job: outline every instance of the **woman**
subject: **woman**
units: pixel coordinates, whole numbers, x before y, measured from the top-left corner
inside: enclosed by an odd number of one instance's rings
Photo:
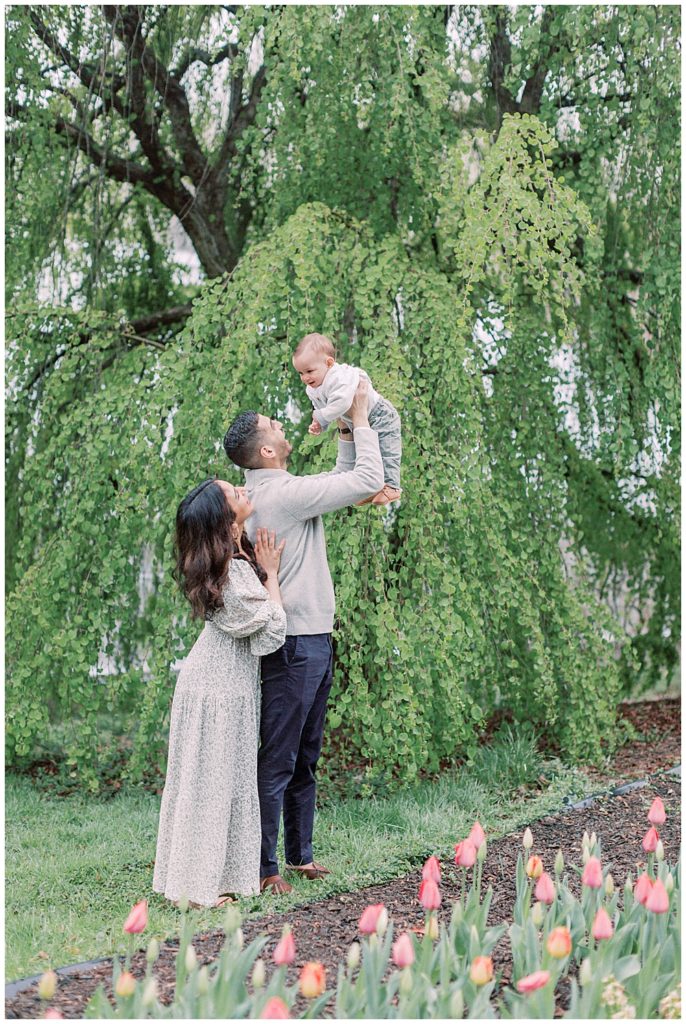
[[[253,510],[244,490],[211,478],[194,489],[180,504],[176,519],[177,574],[195,617],[205,618],[205,627],[185,661],[177,681],[172,707],[167,774],[161,806],[153,889],[175,902],[183,897],[200,906],[220,906],[234,895],[259,893],[260,817],[257,783],[257,755],[260,707],[259,656],[277,650],[285,640],[286,618],[283,609],[276,575],[285,541],[276,547],[274,535],[259,529],[254,550],[243,532],[243,524]]]

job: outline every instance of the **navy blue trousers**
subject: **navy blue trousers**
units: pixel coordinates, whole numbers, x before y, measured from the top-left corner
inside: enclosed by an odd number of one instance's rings
[[[310,863],[313,859],[312,844],[316,789],[315,772],[321,749],[327,702],[332,682],[332,650],[331,635],[326,634],[287,636],[284,645],[277,651],[263,657],[261,662],[262,696],[260,743],[258,754],[258,783],[262,832],[260,873],[262,878],[278,874],[277,847],[280,819],[283,811],[286,864],[299,865]]]

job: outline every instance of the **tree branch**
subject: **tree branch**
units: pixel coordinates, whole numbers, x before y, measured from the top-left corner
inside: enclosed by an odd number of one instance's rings
[[[193,47],[189,48],[182,58],[177,68],[171,71],[171,75],[180,82],[183,77],[191,65],[197,62],[202,63],[208,68],[213,67],[221,63],[227,59],[235,59],[239,53],[239,49],[237,45],[232,43],[227,43],[213,56],[207,51],[198,47]]]

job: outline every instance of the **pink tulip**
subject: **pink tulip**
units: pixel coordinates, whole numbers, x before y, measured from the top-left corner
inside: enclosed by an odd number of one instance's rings
[[[523,994],[527,994],[532,992],[545,986],[550,979],[550,971],[542,970],[533,973],[521,979],[516,983],[516,987],[519,992]]]
[[[441,904],[441,897],[439,889],[435,882],[431,880],[425,880],[420,884],[419,895],[419,899],[426,911],[430,911],[438,909]]]
[[[603,883],[601,862],[598,858],[591,856],[586,863],[582,875],[582,884],[590,888],[600,888]]]
[[[44,1015],[44,1019],[64,1019],[62,1014],[57,1010],[53,1008],[48,1008]]]
[[[613,924],[606,910],[602,906],[596,914],[592,926],[592,935],[595,940],[603,940],[610,939],[614,933]]]
[[[458,866],[465,867],[472,867],[476,860],[476,848],[470,838],[460,842],[455,845],[455,862]]]
[[[370,935],[375,933],[378,921],[381,914],[384,909],[384,904],[380,903],[375,905],[370,905],[366,907],[361,916],[358,927],[361,933]]]
[[[147,926],[148,916],[148,911],[147,900],[144,899],[135,905],[130,912],[124,924],[123,928],[124,932],[131,934],[137,934],[143,932]]]
[[[428,858],[423,867],[422,874],[422,880],[430,880],[438,884],[441,880],[441,874],[440,863],[437,858],[438,857],[432,855]]]
[[[652,889],[654,883],[647,873],[643,873],[636,881],[633,894],[636,901],[645,906]]]
[[[666,814],[663,802],[659,797],[656,797],[653,802],[650,808],[647,817],[652,826],[662,826],[666,820]]]
[[[657,847],[659,836],[657,831],[654,826],[651,826],[644,835],[642,842],[643,850],[647,853],[654,853]]]
[[[274,962],[278,965],[289,965],[293,963],[295,959],[295,945],[293,936],[291,932],[287,931],[282,937],[274,950],[273,957]]]
[[[282,999],[278,997],[272,997],[267,1002],[259,1016],[262,1019],[289,1019],[290,1015],[288,1011],[288,1007]]]
[[[555,886],[551,878],[548,873],[543,872],[538,879],[535,888],[534,894],[536,899],[545,904],[552,904],[555,898]]]
[[[669,897],[664,885],[661,880],[657,879],[654,882],[645,904],[647,910],[657,914],[666,913],[669,909]]]
[[[403,968],[408,967],[414,962],[415,958],[413,943],[409,935],[405,932],[400,935],[393,945],[393,961],[398,968]]]
[[[485,834],[479,822],[477,820],[473,825],[468,838],[477,850],[478,850],[485,840]]]

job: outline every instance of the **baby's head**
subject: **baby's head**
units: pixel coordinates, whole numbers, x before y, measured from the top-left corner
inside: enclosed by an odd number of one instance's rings
[[[322,334],[312,333],[303,337],[295,350],[292,361],[295,368],[304,384],[313,387],[320,387],[326,375],[335,362],[335,349],[331,340]]]

